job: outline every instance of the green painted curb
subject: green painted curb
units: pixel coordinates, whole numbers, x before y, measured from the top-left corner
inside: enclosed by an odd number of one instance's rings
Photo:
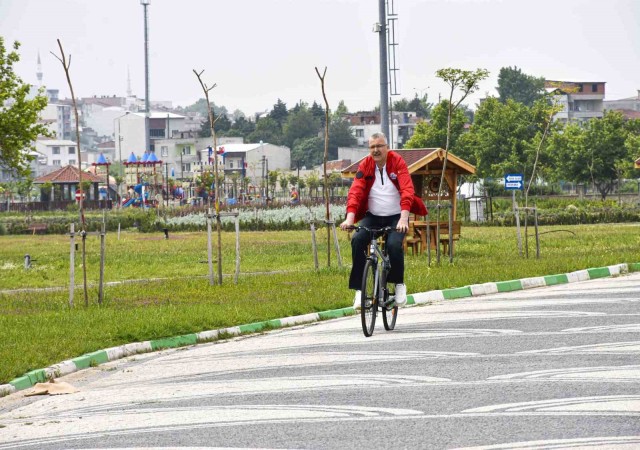
[[[632,271],[640,271],[640,263],[630,263],[632,264],[628,264],[629,270]]]
[[[242,334],[243,333],[258,332],[266,329],[270,329],[279,328],[282,326],[279,319],[274,319],[276,320],[271,320],[267,321],[257,322],[249,324],[241,325],[238,327]]]
[[[160,349],[167,348],[171,348],[189,345],[193,345],[197,343],[197,335],[195,334],[191,334],[155,340],[150,341],[151,347],[153,351]]]
[[[75,365],[79,369],[83,369],[91,367],[92,365],[96,365],[108,362],[108,354],[104,350],[100,350],[95,352],[89,353],[73,359],[71,360]]]
[[[318,312],[320,319],[326,319],[337,318],[341,317],[355,314],[357,312],[351,307],[347,307],[347,308]]]
[[[407,295],[407,305],[414,305],[415,303],[415,301],[412,295]]]
[[[509,280],[511,281],[496,282],[496,286],[498,290],[498,292],[509,292],[523,289],[521,280]]]
[[[15,379],[8,383],[12,385],[18,390],[25,389],[31,387],[39,382],[44,382],[48,381],[45,370],[43,369],[37,369],[32,371],[31,371],[22,376]]]
[[[608,277],[611,275],[610,271],[608,267],[604,267],[602,268],[595,268],[587,269],[590,279],[594,279]]]
[[[460,298],[471,297],[472,295],[471,288],[468,286],[459,288],[447,289],[442,290],[442,292],[444,299],[448,300]]]
[[[552,275],[543,277],[545,281],[546,286],[549,286],[559,284],[564,284],[568,283],[568,278],[566,274],[558,274],[556,275]]]

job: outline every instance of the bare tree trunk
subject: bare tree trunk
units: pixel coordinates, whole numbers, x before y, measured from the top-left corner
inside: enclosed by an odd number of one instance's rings
[[[216,228],[218,240],[217,241],[217,262],[218,284],[222,286],[222,265],[221,242],[221,229],[220,206],[220,192],[219,185],[218,164],[217,141],[214,126],[215,122],[209,99],[209,92],[216,87],[215,83],[210,88],[202,81],[201,76],[204,71],[196,72],[195,69],[193,71],[197,78],[202,88],[206,98],[211,134],[213,141],[214,165],[215,193]]]
[[[322,76],[316,66],[315,70],[321,82],[321,87],[325,105],[325,132],[324,155],[323,163],[324,177],[323,190],[325,199],[326,213],[325,221],[327,226],[327,266],[330,267],[331,255],[331,242],[330,209],[330,203],[328,187],[327,165],[328,155],[329,133],[329,114],[328,116],[329,107],[325,91],[324,81],[327,70],[325,66]]]
[[[83,278],[83,288],[84,292],[85,306],[88,306],[88,293],[87,282],[86,259],[86,225],[84,211],[84,194],[82,184],[81,150],[80,145],[79,120],[76,101],[72,84],[70,77],[69,69],[71,62],[71,55],[69,55],[68,63],[65,55],[60,39],[57,40],[61,56],[52,53],[62,64],[70,90],[75,119],[76,138],[77,146],[77,156],[79,179],[78,185],[80,194],[79,203],[79,210],[82,238],[82,256]]]

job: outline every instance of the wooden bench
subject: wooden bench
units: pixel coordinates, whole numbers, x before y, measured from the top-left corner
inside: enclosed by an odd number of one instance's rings
[[[443,250],[443,254],[448,254],[449,240],[449,230],[448,225],[444,228],[440,227],[440,236],[439,241],[442,246]],[[453,253],[453,242],[460,240],[461,228],[461,223],[455,220],[452,224],[452,255]]]
[[[403,250],[406,255],[410,247],[413,255],[421,254],[423,250],[422,245],[422,236],[420,231],[414,227],[414,221],[409,221],[409,227],[407,232],[403,241]]]
[[[47,230],[49,226],[45,223],[32,223],[27,226],[27,231],[32,231],[32,235],[35,235],[37,231],[38,232],[43,232]]]

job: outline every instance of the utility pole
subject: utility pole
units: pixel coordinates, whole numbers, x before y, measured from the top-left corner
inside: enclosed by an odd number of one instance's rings
[[[148,12],[147,8],[151,0],[140,0],[140,2],[143,6],[144,18],[144,49],[145,71],[145,147],[145,151],[151,151],[149,126],[150,116],[150,103],[149,80],[149,47]]]
[[[388,87],[388,72],[387,49],[387,31],[386,8],[386,0],[379,0],[379,21],[374,27],[374,31],[379,33],[380,70],[380,117],[382,133],[389,139],[389,113],[388,104],[389,100]]]

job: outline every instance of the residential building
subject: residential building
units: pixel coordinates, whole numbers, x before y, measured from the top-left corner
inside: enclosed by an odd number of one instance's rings
[[[47,165],[51,168],[55,169],[69,165],[77,166],[78,160],[77,144],[73,141],[69,140],[43,139],[38,139],[35,143],[36,151],[47,159]]]
[[[225,175],[238,174],[243,178],[248,177],[251,185],[260,186],[261,180],[265,179],[268,171],[280,170],[281,171],[289,171],[291,163],[290,152],[289,147],[260,142],[262,143],[255,143],[246,144],[238,143],[218,144],[218,156],[221,161],[224,168]],[[210,157],[208,147],[198,149],[200,160],[196,167],[196,171],[200,171],[209,164]]]
[[[375,111],[367,111],[348,114],[344,117],[351,125],[352,132],[356,138],[358,146],[366,146],[371,135],[382,131],[379,112]],[[404,143],[410,139],[414,132],[415,127],[419,120],[415,112],[409,112],[391,111],[392,122],[388,139],[391,148],[403,148]]]
[[[145,113],[133,113],[129,112],[119,117],[114,120],[114,131],[115,141],[119,146],[118,150],[123,156],[131,153],[140,154],[144,152],[146,148],[145,137]],[[177,133],[183,132],[184,128],[185,116],[167,112],[157,112],[155,111],[150,113],[149,118],[150,148],[150,152],[156,152],[156,141],[170,137]],[[156,155],[161,159],[160,154]]]
[[[31,178],[36,178],[55,170],[55,168],[47,165],[47,157],[43,154],[36,151],[30,150],[29,153],[33,158],[29,164],[31,174]],[[16,176],[14,170],[0,166],[0,183],[6,183],[22,181],[24,178]]]
[[[604,101],[604,107],[605,111],[610,110],[620,111],[624,116],[630,119],[636,119],[640,118],[640,90],[638,90],[637,95],[621,99],[615,100]]]
[[[562,105],[562,110],[555,115],[554,119],[563,122],[586,121],[595,118],[602,118],[604,113],[605,82],[580,82],[549,80],[545,80],[545,87],[546,91],[555,95],[556,100],[561,107]]]
[[[62,140],[70,140],[75,134],[75,115],[73,114],[71,105],[60,103],[49,103],[41,113],[40,118],[42,122],[47,124],[50,130],[55,133],[55,138]]]

